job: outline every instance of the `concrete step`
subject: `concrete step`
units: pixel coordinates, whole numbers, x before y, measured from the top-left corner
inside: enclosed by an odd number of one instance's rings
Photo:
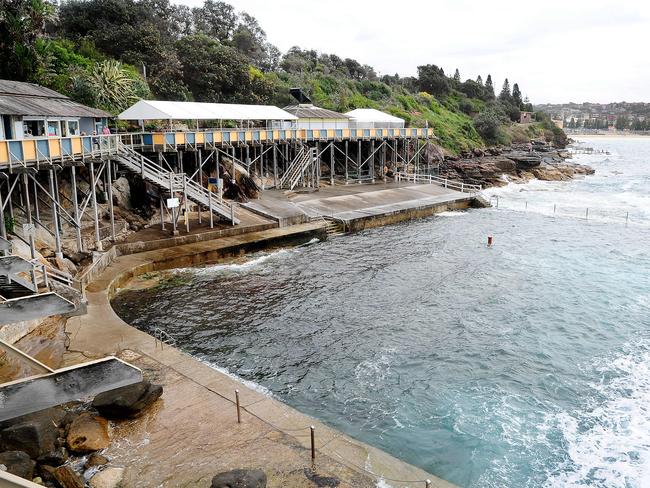
[[[53,315],[66,314],[71,313],[75,311],[75,305],[68,300],[53,292],[48,293],[34,294],[29,296],[9,299],[0,303],[0,325],[4,325],[24,321],[48,317]]]

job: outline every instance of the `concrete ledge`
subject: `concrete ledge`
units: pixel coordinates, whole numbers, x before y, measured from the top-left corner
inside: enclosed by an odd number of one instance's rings
[[[277,223],[269,223],[249,226],[236,226],[232,228],[216,230],[195,234],[179,236],[156,240],[148,241],[129,242],[116,244],[117,251],[122,255],[126,255],[167,248],[218,239],[224,237],[228,237],[240,235],[246,233],[257,232],[279,227]]]

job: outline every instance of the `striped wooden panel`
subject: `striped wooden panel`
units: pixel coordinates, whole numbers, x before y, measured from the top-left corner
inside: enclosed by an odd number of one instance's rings
[[[49,154],[50,158],[60,157],[61,155],[61,147],[60,140],[58,139],[53,139],[48,141],[49,149]]]
[[[164,145],[165,141],[165,137],[164,134],[160,133],[154,133],[153,136],[153,144],[156,146],[160,146]]]
[[[6,141],[0,141],[0,162],[3,163],[8,163],[9,159],[8,144]]]
[[[22,144],[23,154],[23,161],[31,161],[36,160],[36,140],[23,140]]]
[[[72,151],[74,155],[79,155],[83,154],[82,142],[81,137],[73,137],[71,138],[72,142]]]

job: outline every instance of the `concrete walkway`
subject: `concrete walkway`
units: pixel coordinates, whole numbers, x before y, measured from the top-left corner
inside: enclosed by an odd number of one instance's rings
[[[69,319],[66,327],[70,340],[68,365],[113,353],[141,368],[154,381],[164,385],[164,396],[143,418],[115,423],[112,427],[112,442],[106,454],[114,459],[111,464],[126,466],[124,487],[208,487],[212,476],[221,471],[244,467],[259,467],[267,473],[270,487],[307,487],[328,486],[326,477],[338,478],[341,487],[360,488],[375,487],[380,476],[400,480],[420,480],[416,482],[386,482],[391,487],[425,487],[424,479],[432,479],[432,487],[449,488],[453,486],[415,467],[402,462],[379,450],[354,440],[204,364],[173,347],[157,344],[154,338],[126,324],[114,312],[109,301],[114,292],[132,277],[148,271],[221,259],[266,245],[305,239],[323,232],[322,224],[306,224],[283,229],[275,229],[228,238],[118,257],[87,289],[88,315]],[[309,425],[315,425],[317,451],[315,464],[311,463]],[[239,389],[243,411],[241,424],[236,423],[235,389]]]
[[[328,217],[345,222],[348,230],[355,231],[421,217],[448,210],[461,209],[474,205],[481,205],[473,195],[445,188],[436,184],[417,184],[405,182],[381,182],[373,184],[343,185],[329,187],[325,186],[316,191],[293,194],[277,190],[264,192],[261,199],[244,204],[248,209],[279,222],[280,227],[308,221],[313,218]]]

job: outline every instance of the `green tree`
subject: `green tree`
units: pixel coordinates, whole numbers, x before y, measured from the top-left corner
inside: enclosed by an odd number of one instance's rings
[[[499,129],[502,123],[502,121],[498,113],[491,109],[487,109],[479,114],[474,121],[474,126],[479,135],[488,142],[492,143],[496,143],[499,133]]]
[[[458,69],[457,67],[453,76],[453,79],[455,83],[460,84],[461,80],[460,74]]]
[[[193,94],[196,101],[215,102],[233,102],[246,101],[246,97],[250,94],[250,73],[248,60],[237,50],[203,34],[196,34],[182,38],[175,44],[183,67],[183,81]]]
[[[136,73],[130,72],[127,68],[117,61],[113,60],[107,60],[96,64],[88,76],[86,80],[94,95],[94,105],[104,109],[114,114],[124,110],[138,100],[148,95],[148,89],[146,84]]]
[[[432,95],[439,98],[447,95],[451,89],[449,80],[445,75],[443,69],[438,67],[435,65],[424,65],[418,67],[418,71],[419,89]]]
[[[482,86],[483,86],[483,81],[481,75],[479,74],[476,80],[476,83]]]
[[[3,0],[0,5],[0,79],[8,79],[22,81],[35,81],[34,77],[39,69],[39,58],[36,47],[37,41],[43,34],[47,23],[55,18],[55,5],[47,0]]]
[[[512,91],[512,97],[514,104],[518,107],[523,110],[523,103],[522,96],[521,92],[517,83],[514,83]]]
[[[618,130],[625,130],[627,129],[629,125],[629,121],[627,117],[628,116],[622,115],[616,118],[615,127]]]
[[[495,98],[495,94],[494,90],[493,83],[491,76],[489,73],[486,79],[485,86],[491,95],[491,98]]]
[[[193,20],[196,32],[204,34],[223,42],[231,40],[237,24],[237,15],[233,6],[221,1],[213,0],[205,0],[204,4],[200,7],[192,9]]]
[[[499,100],[504,101],[509,101],[513,98],[512,97],[510,86],[508,79],[506,77],[503,84],[502,89],[499,95]]]

